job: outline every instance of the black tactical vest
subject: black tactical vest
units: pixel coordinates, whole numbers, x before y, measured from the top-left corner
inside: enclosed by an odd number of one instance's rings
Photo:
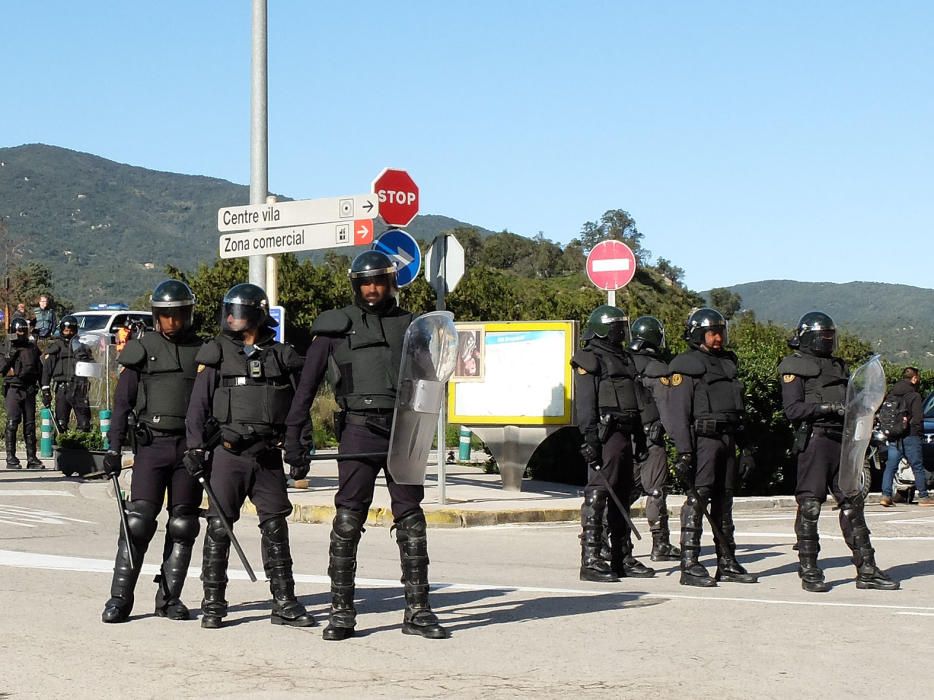
[[[743,410],[742,385],[737,376],[737,367],[732,354],[717,355],[699,350],[693,350],[694,355],[704,364],[705,370],[699,381],[695,396],[694,416],[696,420],[713,419],[737,425],[741,422]]]
[[[666,363],[659,360],[656,356],[633,352],[632,356],[635,364],[637,376],[636,385],[636,395],[639,406],[642,425],[647,426],[659,420],[660,416],[658,407],[652,390],[648,383],[652,380],[656,380],[660,377],[667,376],[669,372]]]
[[[80,344],[76,337],[68,340],[61,338],[56,339],[46,351],[50,360],[54,362],[51,375],[52,380],[58,382],[66,382],[75,378],[75,371],[77,362],[82,361],[91,362],[92,358],[89,351]]]
[[[289,358],[285,355],[296,352],[290,346],[279,343],[270,343],[260,346],[254,346],[254,353],[249,358],[245,356],[242,342],[236,342],[221,333],[212,341],[220,347],[221,360],[218,370],[218,385],[215,389],[212,410],[213,415],[224,428],[225,433],[229,431],[247,438],[260,438],[279,437],[284,433],[286,420],[294,393],[291,377]]]
[[[636,395],[636,367],[628,353],[612,351],[595,342],[591,342],[581,352],[591,352],[599,359],[600,377],[598,388],[598,404],[601,414],[614,414],[633,415],[639,411],[639,404]]]
[[[196,356],[202,345],[201,340],[195,337],[177,344],[167,340],[161,333],[148,333],[134,342],[138,342],[146,352],[140,364],[132,365],[141,373],[135,409],[138,421],[158,430],[169,432],[182,432],[185,428],[185,417],[197,370]],[[125,349],[122,358],[129,353]]]
[[[40,380],[41,370],[41,362],[39,350],[34,343],[30,342],[23,345],[12,344],[11,350],[18,351],[13,366],[13,376],[4,377],[6,384],[13,386],[26,387],[34,385]]]
[[[826,357],[819,357],[805,353],[797,352],[794,357],[797,362],[808,363],[813,368],[807,373],[815,376],[799,376],[804,385],[804,401],[809,404],[836,403],[845,404],[848,380],[848,373],[845,363],[840,358]],[[836,415],[823,416],[813,422],[819,425],[838,425],[842,422],[843,418]]]
[[[395,404],[404,335],[413,318],[412,314],[395,308],[392,314],[383,316],[367,312],[354,305],[341,309],[351,320],[351,328],[335,345],[335,349],[328,363],[335,363],[328,375],[338,403],[343,410],[360,411],[375,409],[392,409]]]

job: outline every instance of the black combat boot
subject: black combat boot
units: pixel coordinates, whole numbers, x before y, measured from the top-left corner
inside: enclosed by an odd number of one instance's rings
[[[822,505],[819,499],[802,497],[799,501],[795,524],[795,528],[799,558],[799,574],[803,590],[810,592],[826,592],[830,590],[830,585],[826,583],[823,572],[817,565],[817,561],[820,548],[818,530],[818,523]]]
[[[395,522],[396,538],[399,548],[406,605],[402,630],[403,634],[417,635],[430,639],[443,639],[449,637],[447,630],[441,626],[438,619],[431,609],[428,601],[429,589],[428,577],[427,526],[424,513],[420,510],[404,516]]]
[[[654,507],[650,510],[656,510],[658,514],[657,519],[650,523],[653,542],[650,558],[653,561],[676,561],[680,559],[681,550],[670,543],[669,516],[664,492],[656,490],[648,494],[646,503],[654,503]],[[647,512],[651,509],[647,504]]]
[[[27,459],[27,463],[26,468],[32,470],[43,470],[46,468],[43,462],[37,456],[37,449],[35,423],[24,422],[24,440]]]
[[[708,495],[706,491],[702,496],[693,490],[687,496],[681,510],[681,569],[680,584],[685,585],[703,587],[712,587],[717,585],[716,581],[710,577],[705,567],[699,563],[699,556],[701,548],[701,540],[704,509]]]
[[[856,587],[860,589],[896,590],[900,587],[898,582],[893,580],[875,565],[874,552],[870,539],[870,533],[864,517],[863,502],[859,497],[846,498],[841,505],[839,517],[844,536],[853,553],[853,562],[857,569]]]
[[[608,539],[611,569],[618,577],[649,578],[655,576],[655,570],[643,564],[632,555],[633,547],[631,537],[631,530],[621,514],[615,504],[607,503],[607,521],[608,525],[605,539]]]
[[[16,439],[18,424],[9,419],[6,428],[5,434],[6,448],[6,469],[22,469],[21,461],[16,457]]]
[[[723,497],[721,505],[718,512],[721,540],[715,542],[717,553],[717,571],[715,577],[716,581],[743,583],[757,583],[759,577],[748,572],[737,560],[735,556],[736,547],[735,538],[735,528],[732,515],[733,501],[733,494],[727,491]]]
[[[126,503],[126,515],[131,539],[128,543],[121,528],[111,587],[111,597],[106,603],[101,617],[104,623],[117,623],[124,622],[128,619],[134,605],[134,590],[142,567],[144,556],[157,527],[156,518],[161,507],[147,501],[131,501]],[[133,566],[130,565],[130,551],[132,551]]]
[[[608,495],[605,491],[594,489],[586,489],[581,510],[581,520],[582,528],[581,543],[582,553],[581,557],[580,580],[596,582],[615,582],[619,580],[605,556],[601,556],[601,550],[604,546],[604,531],[609,532],[609,527],[603,527]]]
[[[201,578],[204,594],[201,606],[202,611],[201,628],[214,629],[221,627],[223,618],[227,615],[228,604],[225,595],[228,579],[227,574],[230,540],[219,518],[208,516],[204,542]]]
[[[262,542],[264,557],[264,566],[273,598],[271,617],[272,624],[299,627],[311,627],[317,624],[297,599],[294,592],[294,582],[286,518],[279,516],[261,523]]]
[[[188,506],[174,506],[168,518],[161,570],[155,581],[158,585],[155,600],[155,614],[160,617],[165,617],[171,620],[190,620],[190,612],[180,598],[189,567],[194,543],[198,535],[200,527],[196,508]]]
[[[331,580],[332,599],[328,625],[323,632],[322,639],[330,641],[340,641],[353,636],[355,632],[356,610],[354,606],[356,560],[357,547],[364,529],[366,514],[339,507],[332,524],[330,539],[328,574]]]

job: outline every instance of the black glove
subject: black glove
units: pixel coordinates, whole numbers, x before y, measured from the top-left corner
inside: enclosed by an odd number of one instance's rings
[[[694,469],[693,464],[693,453],[687,452],[689,453],[681,453],[673,466],[678,477],[684,482],[688,484],[691,484],[693,480],[693,473]]]
[[[842,403],[823,403],[818,405],[816,415],[823,416],[829,416],[833,415],[844,416],[845,408]]]
[[[121,454],[113,450],[108,450],[103,459],[103,471],[108,478],[115,477],[119,477],[122,467],[122,458]]]
[[[284,447],[286,463],[290,465],[289,477],[294,480],[304,479],[309,473],[311,464],[310,455],[314,454],[315,448],[313,444],[303,444],[299,442],[287,440]]]
[[[743,481],[747,480],[752,473],[756,470],[756,462],[751,450],[747,448],[741,451],[738,467],[740,477]]]
[[[184,467],[193,478],[198,479],[207,476],[208,470],[208,452],[202,448],[193,448],[186,451],[183,460]]]
[[[41,398],[43,406],[47,408],[51,407],[52,397],[50,388],[46,386],[41,388]]]
[[[580,448],[580,452],[588,466],[593,469],[598,470],[602,467],[602,450],[600,446],[589,442],[584,442]]]

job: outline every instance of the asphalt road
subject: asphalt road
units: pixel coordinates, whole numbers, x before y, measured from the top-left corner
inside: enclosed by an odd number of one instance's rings
[[[361,542],[358,573],[358,637],[341,643],[323,642],[319,627],[302,630],[269,625],[267,584],[250,584],[232,552],[229,625],[219,630],[201,630],[198,621],[172,622],[152,616],[154,556],[161,552],[162,530],[157,534],[137,590],[136,611],[128,624],[103,625],[98,618],[108,594],[117,525],[114,505],[100,484],[80,486],[52,475],[37,479],[0,471],[0,697],[360,697],[650,697],[785,698],[794,696],[924,698],[934,644],[933,511],[915,507],[871,508],[868,515],[879,563],[903,583],[898,592],[860,591],[853,584],[854,570],[830,507],[820,521],[824,548],[820,560],[834,589],[825,595],[802,592],[796,572],[792,510],[738,516],[739,559],[762,578],[757,585],[724,584],[712,590],[679,586],[676,563],[661,564],[655,579],[628,579],[614,585],[579,582],[578,528],[572,525],[530,526],[430,530],[434,608],[453,633],[450,640],[432,641],[400,634],[403,603],[397,549],[387,528],[370,528]],[[326,525],[297,524],[291,530],[298,594],[324,626],[328,600]],[[246,517],[236,527],[255,569],[261,570],[257,519]],[[197,614],[200,588],[194,566],[183,598]],[[704,562],[713,566],[712,546],[704,549]],[[637,554],[647,555],[648,542],[637,543]]]

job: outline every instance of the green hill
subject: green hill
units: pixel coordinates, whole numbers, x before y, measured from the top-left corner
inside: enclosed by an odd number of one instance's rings
[[[214,261],[217,251],[216,211],[221,207],[249,203],[249,188],[220,179],[163,172],[117,163],[97,156],[48,145],[34,144],[0,149],[0,213],[12,240],[21,242],[22,263],[35,260],[50,267],[58,294],[79,306],[104,301],[131,301],[149,292],[163,276],[166,263],[193,270],[198,263]],[[416,238],[429,240],[440,232],[468,224],[443,216],[418,216],[407,229]]]
[[[925,368],[934,368],[934,290],[896,284],[867,282],[833,283],[770,280],[731,286],[726,288],[742,296],[742,309],[753,311],[757,319],[792,327],[805,312],[812,310],[820,310],[830,314],[839,327],[862,337],[887,359],[898,364],[914,363]]]

